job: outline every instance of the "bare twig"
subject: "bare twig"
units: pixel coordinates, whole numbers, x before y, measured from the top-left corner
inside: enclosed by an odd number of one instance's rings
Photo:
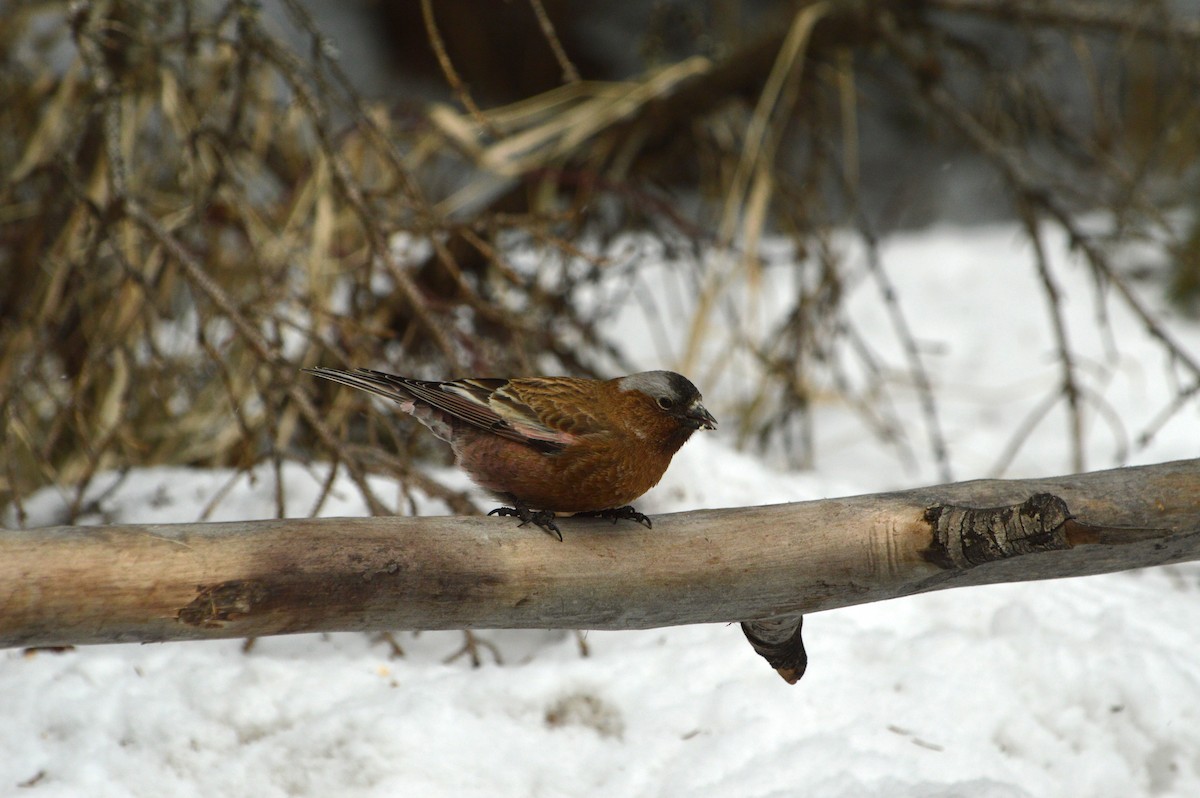
[[[1061,389],[1068,408],[1072,455],[1071,468],[1077,471],[1084,470],[1083,420],[1079,399],[1080,391],[1076,380],[1074,360],[1062,311],[1060,291],[1052,274],[1037,220],[1022,203],[1022,220],[1034,252],[1034,258],[1048,304],[1062,375]]]
[[[491,132],[495,135],[494,129],[471,95],[467,87],[458,74],[449,56],[437,25],[431,0],[421,0],[421,9],[428,40],[434,52],[439,65],[452,91],[460,103],[470,114],[475,121],[483,130]]]
[[[891,324],[899,339],[907,360],[910,373],[915,383],[926,426],[931,452],[939,468],[940,478],[946,481],[953,480],[948,447],[940,424],[934,390],[910,327],[900,305],[897,293],[883,266],[878,247],[878,243],[865,217],[860,215],[859,230],[865,241],[868,270],[876,284],[882,298]]]
[[[540,28],[562,70],[564,82],[575,83],[581,80],[578,71],[567,55],[555,31],[554,26],[547,13],[541,0],[529,0],[532,9],[537,19]]]

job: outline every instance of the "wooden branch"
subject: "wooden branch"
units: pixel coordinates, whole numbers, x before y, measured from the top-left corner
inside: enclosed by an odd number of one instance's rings
[[[654,529],[593,519],[561,520],[565,543],[510,519],[475,517],[312,519],[164,525],[127,525],[0,530],[0,647],[245,637],[317,631],[488,628],[630,629],[694,623],[744,621],[750,641],[786,676],[803,673],[803,648],[786,650],[788,639],[799,640],[799,614],[953,587],[1083,575],[1200,559],[1200,459],[1048,479],[968,482],[900,492],[779,505],[690,512],[654,517]]]

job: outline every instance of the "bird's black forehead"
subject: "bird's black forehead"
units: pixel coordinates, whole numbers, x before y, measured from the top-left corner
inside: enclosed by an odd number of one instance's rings
[[[700,395],[700,392],[692,382],[682,375],[674,372],[665,372],[667,381],[671,391],[677,396],[684,399],[691,399]]]

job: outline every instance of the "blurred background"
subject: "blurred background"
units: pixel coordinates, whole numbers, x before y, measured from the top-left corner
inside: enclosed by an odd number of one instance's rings
[[[448,457],[416,424],[396,425],[380,404],[298,373],[301,366],[372,367],[421,378],[555,374],[611,376],[644,367],[677,368],[701,386],[731,439],[788,467],[811,467],[823,454],[812,429],[818,408],[841,407],[930,479],[988,475],[955,468],[935,388],[953,376],[932,374],[907,310],[895,299],[886,241],[931,226],[1015,223],[1031,254],[1010,268],[1036,277],[1034,296],[1055,332],[1056,387],[1033,413],[1055,414],[1070,457],[1045,468],[1063,471],[1090,465],[1082,419],[1095,401],[1095,375],[1074,352],[1080,340],[1106,340],[1104,310],[1082,325],[1063,316],[1060,285],[1042,252],[1046,235],[1065,237],[1091,274],[1102,307],[1125,308],[1156,342],[1173,388],[1170,401],[1128,431],[1130,440],[1147,439],[1175,413],[1196,411],[1200,368],[1143,297],[1161,297],[1180,316],[1200,310],[1200,11],[1194,2],[1044,2],[1040,0],[890,0],[886,2],[447,0],[440,2],[62,2],[3,0],[0,24],[0,501],[21,524],[23,499],[51,484],[68,496],[61,524],[89,512],[96,475],[165,463],[248,472],[321,459],[345,468],[375,513],[388,510],[365,476],[384,473],[462,513],[478,509],[468,494],[444,484],[423,466]],[[866,281],[882,296],[885,310],[866,319],[846,311],[848,291]],[[864,333],[883,328],[900,353],[886,369]],[[914,398],[910,416],[885,410],[898,390]],[[948,265],[941,289],[951,300],[963,275]],[[980,308],[1004,335],[1005,308]],[[277,515],[285,512],[284,480],[275,479]],[[1005,474],[1011,457],[997,455],[990,473]],[[325,494],[304,499],[317,514]]]

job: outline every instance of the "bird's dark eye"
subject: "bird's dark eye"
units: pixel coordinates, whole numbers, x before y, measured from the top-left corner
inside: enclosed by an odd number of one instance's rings
[[[671,409],[674,405],[673,399],[667,397],[660,397],[656,400],[659,407],[665,410]]]

